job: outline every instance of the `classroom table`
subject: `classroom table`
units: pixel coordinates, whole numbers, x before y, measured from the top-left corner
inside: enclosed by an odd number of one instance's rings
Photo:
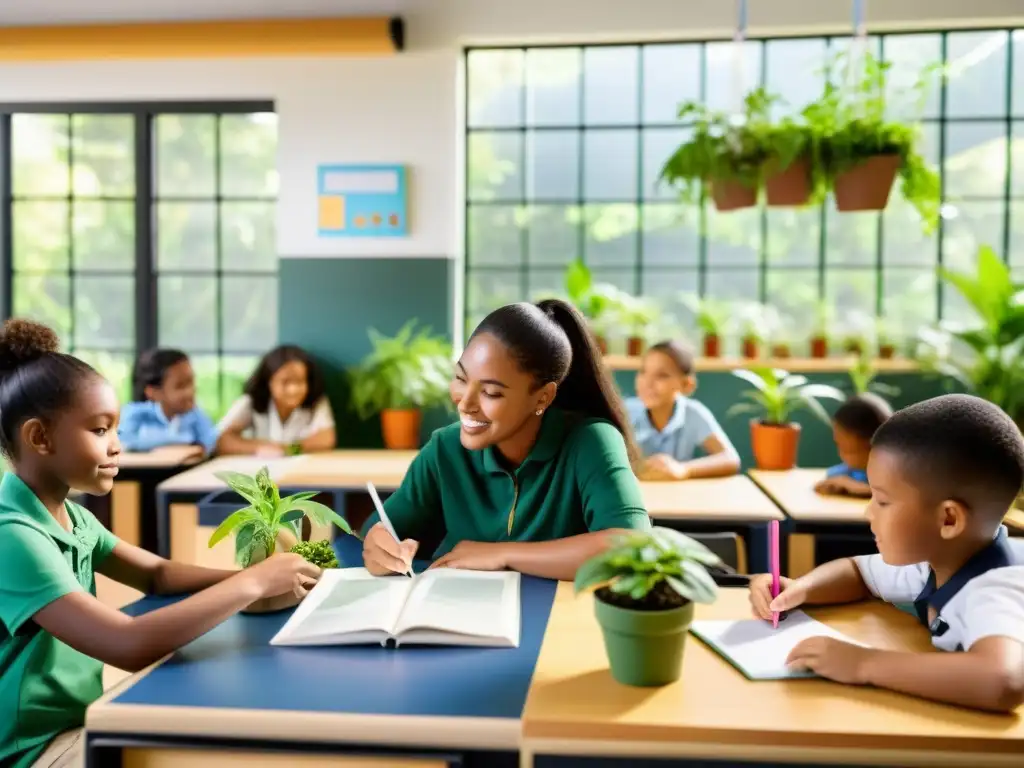
[[[338,450],[323,453],[269,459],[250,456],[231,456],[219,457],[168,479],[157,486],[157,533],[159,554],[165,557],[190,560],[196,549],[196,531],[199,525],[197,502],[212,493],[227,488],[215,473],[226,471],[254,474],[265,465],[272,479],[285,491],[315,490],[333,492],[339,500],[338,514],[343,514],[344,492],[365,490],[365,482],[372,481],[380,491],[394,490],[402,481],[416,451],[364,450]]]
[[[86,714],[87,768],[126,766],[145,768],[182,764],[224,766],[349,766],[452,766],[498,768],[517,766],[522,711],[556,587],[552,581],[523,576],[521,587],[522,622],[519,648],[349,646],[321,648],[273,647],[268,643],[290,614],[238,615],[156,665],[121,682],[90,708]],[[343,565],[361,564],[361,544],[354,537],[342,536],[334,544]],[[170,598],[147,598],[126,610],[136,615],[169,603]]]
[[[194,446],[167,446],[148,452],[122,452],[118,458],[119,471],[110,494],[105,497],[83,495],[84,503],[119,539],[154,552],[158,551],[157,536],[156,488],[159,484],[186,468],[199,464],[203,459],[201,448]]]
[[[1015,716],[988,714],[928,702],[877,689],[841,685],[820,679],[751,682],[692,635],[686,642],[681,680],[661,688],[629,687],[616,683],[610,675],[600,629],[593,615],[593,598],[589,595],[575,597],[569,584],[559,585],[523,714],[523,766],[542,768],[589,765],[664,768],[673,765],[714,766],[783,765],[990,766],[1020,766],[1024,748],[1024,708]],[[809,610],[817,619],[872,647],[909,651],[931,651],[928,632],[909,614],[878,602]],[[715,605],[697,605],[696,618],[749,618],[750,612],[745,589],[723,589]]]
[[[747,476],[736,475],[728,477],[695,479],[682,481],[640,481],[645,506],[655,523],[693,532],[708,531],[734,531],[741,533],[738,572],[764,572],[767,568],[767,524],[773,520],[783,520],[784,516],[770,499]]]
[[[786,471],[749,470],[750,477],[788,516],[787,535],[783,537],[783,545],[788,553],[788,577],[795,578],[812,570],[817,562],[816,553],[819,538],[845,539],[855,545],[856,554],[875,551],[864,514],[867,499],[844,496],[831,496],[819,494],[814,491],[815,484],[824,478],[826,470],[799,468]]]
[[[1019,536],[1024,535],[1024,510],[1013,506],[1004,519],[1004,523],[1006,524],[1010,534]]]

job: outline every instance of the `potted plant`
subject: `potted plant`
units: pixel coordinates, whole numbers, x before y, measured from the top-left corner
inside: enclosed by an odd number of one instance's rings
[[[744,332],[741,341],[742,357],[748,360],[757,359],[760,355],[760,347],[764,340],[762,334],[756,327],[748,326]]]
[[[621,306],[618,311],[619,321],[629,332],[627,339],[627,356],[637,357],[643,354],[646,334],[649,327],[656,319],[658,315],[658,310],[655,304],[648,299],[622,294]]]
[[[565,286],[568,299],[588,320],[589,325],[602,354],[607,354],[608,349],[607,337],[601,332],[603,323],[607,316],[621,311],[627,300],[624,293],[614,285],[603,283],[594,283],[591,271],[578,257],[568,265],[565,274]]]
[[[702,335],[702,353],[704,358],[717,358],[721,356],[722,348],[722,343],[730,313],[728,305],[706,297],[702,298],[691,294],[686,294],[681,297],[682,301],[694,315],[697,326]]]
[[[312,500],[317,492],[303,492],[281,498],[279,489],[270,477],[267,467],[262,467],[254,476],[225,471],[214,474],[248,504],[228,515],[216,528],[209,539],[208,546],[212,548],[233,533],[235,537],[235,560],[240,567],[247,568],[263,561],[278,551],[294,551],[319,567],[337,567],[338,563],[329,541],[315,542],[300,542],[302,521],[305,517],[318,526],[334,525],[347,534],[354,534],[347,522],[329,507]],[[259,613],[280,610],[295,606],[302,599],[291,593],[260,600],[248,607],[246,612]]]
[[[888,360],[896,358],[897,348],[897,343],[893,328],[890,322],[883,318],[878,318],[876,324],[876,339],[879,359]]]
[[[618,683],[636,686],[661,686],[680,678],[685,640],[693,617],[695,603],[712,603],[717,597],[717,586],[707,569],[721,564],[720,559],[702,544],[672,529],[655,527],[649,532],[633,532],[620,536],[611,547],[583,563],[577,571],[574,583],[576,593],[593,590],[595,614],[601,629],[612,676]]]
[[[892,63],[880,61],[865,51],[859,58],[840,55],[828,69],[824,93],[821,98],[804,108],[803,117],[810,131],[819,138],[819,161],[833,191],[838,211],[882,210],[886,207],[897,173],[901,179],[901,191],[904,197],[920,213],[926,232],[937,227],[940,199],[940,186],[937,172],[929,167],[920,153],[921,134],[917,124],[890,119],[890,101],[894,93],[886,78]],[[927,75],[934,68],[928,68],[914,87],[917,103],[923,104]]]
[[[751,420],[751,439],[754,456],[758,467],[764,470],[785,470],[795,467],[801,428],[791,417],[795,410],[805,408],[825,423],[830,424],[830,418],[819,401],[822,397],[843,402],[845,395],[840,389],[827,385],[810,383],[805,376],[791,374],[784,370],[765,367],[732,371],[734,375],[750,384],[752,388],[742,392],[741,396],[750,402],[735,403],[728,411],[728,415],[749,412],[760,413],[759,417]]]
[[[815,300],[814,323],[809,345],[810,356],[814,359],[823,359],[829,356],[829,342],[833,313],[832,307],[826,300]]]
[[[440,406],[449,406],[449,387],[452,363],[452,346],[442,337],[433,335],[429,328],[415,329],[417,321],[413,319],[407,322],[394,337],[386,337],[372,328],[368,332],[374,350],[349,372],[352,406],[360,418],[365,419],[379,412],[384,444],[388,449],[416,449],[419,445],[423,409]]]

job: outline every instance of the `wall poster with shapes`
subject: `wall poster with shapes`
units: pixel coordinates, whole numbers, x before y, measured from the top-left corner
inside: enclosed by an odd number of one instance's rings
[[[408,235],[406,167],[399,165],[340,164],[321,164],[318,168],[318,235],[325,237],[402,237]]]

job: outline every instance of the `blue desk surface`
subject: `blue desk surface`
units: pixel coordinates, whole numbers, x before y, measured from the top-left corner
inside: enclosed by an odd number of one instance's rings
[[[290,611],[267,615],[238,615],[187,646],[112,700],[112,704],[235,709],[267,709],[303,712],[423,716],[520,718],[554,598],[556,582],[523,576],[521,587],[522,616],[520,647],[513,649],[497,648],[404,646],[398,649],[375,646],[306,648],[269,646],[269,641],[289,617]],[[345,535],[334,542],[342,566],[362,565],[359,540]],[[136,615],[172,602],[169,598],[147,598],[126,609]]]

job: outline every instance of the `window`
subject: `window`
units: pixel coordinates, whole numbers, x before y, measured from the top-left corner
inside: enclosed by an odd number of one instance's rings
[[[96,365],[115,385],[123,399],[129,397],[131,368],[138,350],[158,345],[182,348],[193,358],[201,405],[216,417],[234,399],[256,360],[276,339],[277,265],[275,235],[277,121],[270,104],[164,105],[17,107],[5,109],[0,126],[0,151],[10,160],[1,215],[10,225],[2,260],[9,272],[7,314],[36,318],[57,330],[66,349]]]
[[[940,288],[935,266],[969,266],[979,245],[992,245],[1024,279],[1024,29],[885,34],[868,38],[873,53],[892,63],[892,82],[913,81],[924,66],[945,60],[951,77],[928,91],[923,116],[925,155],[943,172],[944,218],[937,233],[924,236],[917,216],[895,189],[886,212],[838,214],[831,201],[811,209],[753,209],[719,214],[712,204],[687,207],[656,181],[664,161],[688,133],[675,119],[678,104],[697,97],[720,109],[737,103],[742,91],[761,84],[782,96],[790,109],[799,109],[820,94],[826,57],[850,45],[849,37],[785,38],[747,41],[739,58],[731,41],[552,47],[471,49],[467,53],[466,323],[471,329],[483,314],[499,304],[563,291],[563,269],[580,256],[598,280],[657,300],[684,326],[691,320],[679,296],[692,293],[724,300],[763,302],[782,310],[795,328],[806,328],[822,298],[841,312],[885,317],[907,331],[939,317],[958,318],[964,310],[957,297]]]

